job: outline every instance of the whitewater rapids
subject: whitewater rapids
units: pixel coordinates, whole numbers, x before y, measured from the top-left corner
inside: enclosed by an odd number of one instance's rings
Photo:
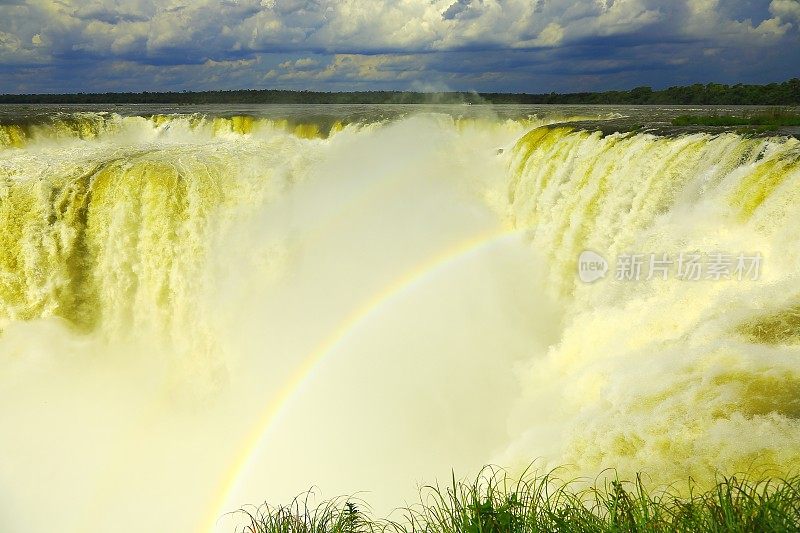
[[[756,469],[784,475],[800,467],[800,142],[792,137],[756,138],[732,134],[604,134],[568,126],[585,115],[501,118],[488,111],[470,119],[429,112],[387,119],[311,122],[259,117],[168,114],[59,113],[37,121],[0,122],[0,527],[4,531],[105,531],[233,531],[236,519],[224,513],[264,501],[283,502],[314,485],[326,496],[357,493],[381,514],[415,497],[416,484],[448,478],[451,468],[466,477],[488,462],[522,469],[535,459],[540,470],[565,465],[565,475],[594,477],[608,467],[627,478],[643,470],[656,485]],[[763,261],[759,279],[614,279],[613,259],[627,253],[678,254],[689,251],[759,254]],[[590,284],[579,281],[576,262],[585,249],[613,261],[608,277]]]

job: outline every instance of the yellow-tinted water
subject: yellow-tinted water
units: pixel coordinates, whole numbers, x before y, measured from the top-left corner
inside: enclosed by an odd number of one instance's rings
[[[461,118],[432,114],[387,121],[322,123],[247,116],[77,114],[0,127],[0,453],[15,460],[0,463],[0,526],[46,532],[57,515],[61,531],[99,531],[98,512],[114,516],[122,531],[225,529],[217,518],[245,503],[287,498],[316,483],[329,495],[373,490],[368,500],[383,512],[414,493],[415,484],[494,462],[519,468],[538,458],[544,467],[568,465],[569,474],[594,476],[608,467],[627,477],[644,470],[656,484],[766,467],[786,472],[800,467],[800,366],[797,291],[800,141],[700,134],[665,137],[632,133],[609,135],[545,123],[565,120]],[[694,253],[759,256],[759,278],[615,280],[616,257],[626,254]],[[576,275],[579,255],[590,249],[611,263],[605,279],[585,284]]]

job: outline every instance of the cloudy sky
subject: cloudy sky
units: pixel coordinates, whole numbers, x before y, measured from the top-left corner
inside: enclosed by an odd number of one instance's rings
[[[277,88],[324,90],[394,89],[550,92],[628,88],[639,85],[662,87],[699,82],[758,83],[781,81],[800,75],[800,0],[0,0],[0,92],[47,92]]]

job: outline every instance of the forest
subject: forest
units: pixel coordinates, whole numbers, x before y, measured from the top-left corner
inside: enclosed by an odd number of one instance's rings
[[[0,104],[413,104],[436,103],[446,104],[459,103],[482,104],[562,104],[683,105],[800,105],[800,79],[793,78],[785,82],[762,85],[728,85],[713,83],[671,87],[659,90],[644,86],[625,91],[585,92],[561,94],[449,92],[438,93],[393,91],[326,92],[265,89],[215,91],[88,93],[56,94],[0,94]]]

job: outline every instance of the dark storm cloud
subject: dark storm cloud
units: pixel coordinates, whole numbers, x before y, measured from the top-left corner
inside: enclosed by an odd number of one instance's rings
[[[470,4],[470,0],[457,0],[445,10],[442,14],[443,19],[448,20],[453,19],[466,12]]]
[[[126,13],[109,9],[97,8],[97,9],[77,11],[74,16],[79,19],[86,21],[96,20],[107,24],[114,25],[125,22],[143,22],[149,20],[147,17],[131,13]]]
[[[337,89],[380,87],[409,88],[429,86],[458,89],[549,91],[580,90],[647,84],[659,86],[696,81],[752,82],[777,81],[798,74],[800,4],[798,0],[513,0],[353,0],[160,0],[0,1],[0,91],[117,89],[196,89],[250,87]]]

